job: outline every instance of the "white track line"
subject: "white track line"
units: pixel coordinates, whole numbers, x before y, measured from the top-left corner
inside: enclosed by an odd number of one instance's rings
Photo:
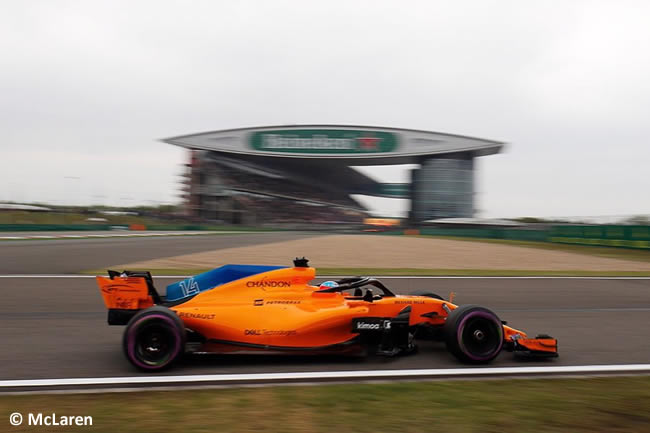
[[[67,386],[119,385],[152,384],[201,383],[211,382],[216,383],[238,382],[249,383],[264,381],[278,382],[296,380],[314,380],[355,379],[360,380],[389,378],[491,376],[536,375],[580,374],[650,372],[650,364],[629,364],[625,365],[593,365],[571,366],[537,367],[462,368],[444,369],[377,370],[305,372],[202,375],[167,376],[100,377],[96,378],[74,378],[19,380],[0,380],[0,388]]]
[[[604,276],[602,277],[594,276],[503,276],[374,276],[375,278],[386,279],[519,279],[523,280],[546,279],[560,279],[583,280],[650,280],[650,276],[646,277],[642,276],[637,277],[633,276],[622,276],[618,277],[612,276]],[[4,275],[0,275],[0,278],[95,278],[95,275],[61,274],[8,274]],[[187,278],[190,274],[185,275],[154,275],[154,278],[162,279],[169,278]],[[345,276],[328,275],[322,276],[317,275],[315,279],[325,279],[349,277],[349,275]]]

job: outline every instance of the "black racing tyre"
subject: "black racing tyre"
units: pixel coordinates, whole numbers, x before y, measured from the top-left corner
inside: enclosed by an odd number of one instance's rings
[[[439,295],[435,293],[423,290],[420,290],[410,293],[410,295],[415,296],[419,296],[428,297],[436,299],[443,300],[443,298]]]
[[[141,311],[132,317],[128,324],[123,337],[123,349],[126,357],[136,367],[145,371],[159,371],[169,367],[184,353],[186,340],[186,331],[182,320],[170,309],[160,306],[154,306]]]
[[[488,309],[477,305],[463,305],[451,311],[446,320],[444,327],[445,342],[448,349],[459,361],[476,364],[488,363],[498,356],[503,346],[504,338],[503,325],[497,315]]]

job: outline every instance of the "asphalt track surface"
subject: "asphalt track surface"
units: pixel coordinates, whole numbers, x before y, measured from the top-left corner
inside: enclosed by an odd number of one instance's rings
[[[559,339],[560,359],[534,363],[535,365],[638,364],[650,362],[650,280],[500,279],[429,279],[411,278],[385,280],[399,293],[407,293],[414,289],[429,289],[445,295],[451,289],[457,294],[455,302],[480,304],[492,309],[512,326],[533,333],[549,333]],[[99,292],[92,278],[1,278],[0,283],[3,299],[0,309],[0,340],[4,343],[0,355],[0,379],[24,379],[74,377],[127,376],[140,374],[125,360],[121,350],[122,327],[108,326]],[[419,353],[409,356],[390,358],[303,357],[238,355],[218,356],[194,356],[186,359],[172,371],[177,374],[259,373],[266,372],[440,368],[456,368],[460,365],[445,349],[444,344],[421,342]],[[523,365],[505,352],[490,366],[497,367]],[[158,278],[158,286],[164,286],[174,280]]]
[[[21,240],[0,242],[0,274],[71,274],[90,269],[99,269],[112,265],[199,252],[243,246],[247,246],[319,236],[319,233],[281,232],[259,232],[261,233],[221,234],[217,235],[141,238],[64,239],[58,240]],[[288,258],[289,265],[292,258]]]
[[[480,304],[492,309],[512,326],[532,334],[547,333],[559,338],[560,358],[538,362],[515,361],[510,353],[503,352],[489,367],[530,366],[556,366],[620,364],[645,364],[650,362],[650,279],[553,278],[535,279],[505,278],[413,278],[385,279],[386,284],[400,294],[424,288],[446,297],[450,291],[455,291],[457,304]],[[122,327],[108,326],[101,297],[92,278],[10,278],[0,278],[0,341],[4,344],[0,356],[0,379],[23,379],[133,376],[142,375],[126,361],[121,350]],[[241,245],[305,236],[310,234],[225,235],[186,239],[120,239],[48,241],[25,241],[12,267],[2,262],[1,274],[35,273],[40,274],[72,272],[111,263]],[[277,372],[453,368],[464,367],[448,354],[443,343],[421,342],[419,352],[414,355],[393,358],[373,357],[368,358],[240,355],[188,357],[166,374],[187,375],[233,373],[239,374]],[[178,279],[156,278],[156,285],[161,288]],[[0,247],[0,261],[11,256],[3,243]],[[130,246],[134,246],[131,256],[119,255]],[[68,264],[81,255],[84,264]],[[86,252],[76,257],[76,249]]]

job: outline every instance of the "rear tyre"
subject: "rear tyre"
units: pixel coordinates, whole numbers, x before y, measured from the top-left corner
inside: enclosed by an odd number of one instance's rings
[[[184,353],[186,340],[186,332],[182,320],[172,311],[165,307],[155,306],[138,312],[129,322],[123,336],[123,348],[126,358],[136,367],[145,371],[159,371],[169,367]]]
[[[504,338],[503,325],[496,314],[486,308],[474,305],[465,305],[452,310],[446,320],[444,327],[444,333],[446,345],[449,351],[462,362],[477,364],[488,363],[498,356],[503,346]]]

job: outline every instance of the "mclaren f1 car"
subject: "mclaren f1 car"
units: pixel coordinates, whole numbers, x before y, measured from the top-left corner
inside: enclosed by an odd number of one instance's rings
[[[108,324],[126,326],[123,338],[123,350],[127,359],[140,370],[153,371],[168,368],[185,353],[238,353],[242,352],[312,354],[334,353],[345,354],[373,354],[389,356],[412,353],[416,348],[416,338],[427,338],[444,341],[450,353],[463,362],[477,364],[491,362],[504,349],[526,357],[557,357],[557,339],[542,334],[530,339],[525,332],[507,326],[489,309],[475,305],[458,306],[433,293],[419,292],[412,295],[398,295],[380,281],[370,277],[354,277],[312,285],[316,272],[304,258],[294,260],[294,267],[238,265],[227,265],[167,286],[165,296],[158,294],[150,272],[134,271],[108,271],[109,277],[96,277],[108,312]]]

